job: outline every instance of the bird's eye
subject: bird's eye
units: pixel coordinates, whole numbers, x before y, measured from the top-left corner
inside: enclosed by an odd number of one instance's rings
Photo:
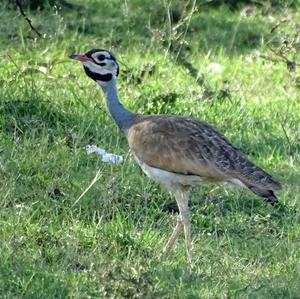
[[[101,54],[98,56],[97,55],[97,59],[100,61],[102,61],[106,59],[105,55]]]

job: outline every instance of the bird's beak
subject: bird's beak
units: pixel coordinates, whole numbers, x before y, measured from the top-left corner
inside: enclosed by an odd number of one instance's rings
[[[83,54],[73,54],[69,56],[69,58],[81,61],[82,62],[88,61],[92,61],[89,57]]]

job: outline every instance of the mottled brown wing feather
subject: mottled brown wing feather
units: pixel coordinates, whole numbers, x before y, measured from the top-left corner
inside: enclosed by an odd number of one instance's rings
[[[139,160],[144,162],[150,166],[177,173],[198,175],[208,181],[229,180],[233,178],[240,179],[246,186],[256,186],[264,189],[277,190],[281,189],[281,185],[273,177],[251,162],[231,144],[227,141],[223,135],[207,123],[188,118],[176,116],[137,116],[135,120],[128,130],[127,135],[129,145],[133,153]]]

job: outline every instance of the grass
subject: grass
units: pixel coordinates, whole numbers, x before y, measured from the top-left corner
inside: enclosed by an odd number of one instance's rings
[[[273,38],[280,40],[281,36],[272,36],[270,30],[281,18],[300,19],[297,10],[259,10],[247,17],[241,17],[238,11],[230,11],[226,7],[195,11],[192,17],[179,26],[178,32],[171,32],[168,15],[179,18],[184,7],[153,2],[134,1],[122,2],[117,0],[108,2],[82,1],[80,10],[58,10],[26,11],[34,24],[45,36],[39,39],[11,7],[1,3],[0,46],[0,137],[1,208],[0,213],[0,298],[279,298],[298,298],[300,293],[300,184],[300,137],[299,70],[290,73],[283,63],[276,63],[260,58],[258,53],[268,54],[266,43]],[[207,186],[193,190],[191,201],[195,265],[192,272],[187,266],[182,237],[168,258],[161,260],[157,259],[172,230],[176,215],[170,212],[175,201],[159,186],[145,177],[129,155],[125,138],[117,129],[107,112],[99,88],[85,76],[80,66],[67,58],[70,53],[86,51],[94,47],[113,48],[121,63],[122,71],[119,82],[119,94],[126,106],[135,111],[153,113],[170,113],[188,115],[206,120],[216,126],[253,161],[273,174],[283,183],[284,189],[278,193],[280,204],[274,209],[252,194],[229,186]],[[97,144],[111,152],[124,155],[126,159],[123,164],[104,164],[98,157],[85,154],[84,147],[88,144]],[[181,32],[185,32],[181,57],[174,58],[171,45]],[[102,176],[76,206],[72,205],[90,183],[100,168]],[[199,71],[200,85],[180,61],[183,56]],[[207,73],[209,63],[219,63],[224,70],[223,74]],[[153,71],[146,71],[149,63],[153,65]]]

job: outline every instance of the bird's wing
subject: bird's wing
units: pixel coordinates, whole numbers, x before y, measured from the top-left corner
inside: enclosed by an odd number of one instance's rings
[[[276,181],[273,177],[251,162],[236,148],[226,140],[224,136],[207,123],[188,118],[176,116],[165,116],[137,116],[135,120],[128,130],[127,135],[128,142],[132,151],[137,158],[150,166],[177,173],[197,175],[210,181],[227,180],[236,178],[243,182],[246,186],[255,186],[265,189],[277,190],[281,189],[280,183]]]

